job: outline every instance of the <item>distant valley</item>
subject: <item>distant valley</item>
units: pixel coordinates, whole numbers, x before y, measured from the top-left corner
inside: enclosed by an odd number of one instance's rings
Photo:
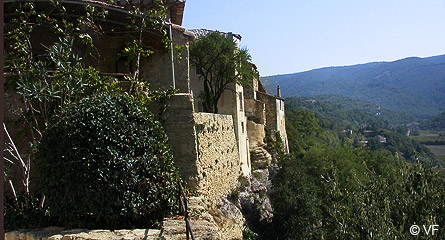
[[[387,109],[405,113],[420,119],[430,118],[445,110],[445,55],[424,58],[411,57],[391,62],[377,62],[350,66],[322,68],[299,73],[270,76],[261,78],[268,92],[274,93],[278,84],[281,89],[283,98],[319,95],[339,95],[371,102]]]

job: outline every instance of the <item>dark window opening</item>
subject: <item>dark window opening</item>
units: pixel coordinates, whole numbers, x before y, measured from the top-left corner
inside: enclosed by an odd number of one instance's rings
[[[243,111],[243,96],[241,92],[239,95],[240,109],[240,111]]]
[[[195,76],[202,76],[203,74],[203,73],[202,69],[198,68],[195,68]]]
[[[131,73],[132,65],[133,65],[133,61],[127,61],[129,60],[125,57],[119,57],[116,62],[116,73],[127,73],[127,74]]]

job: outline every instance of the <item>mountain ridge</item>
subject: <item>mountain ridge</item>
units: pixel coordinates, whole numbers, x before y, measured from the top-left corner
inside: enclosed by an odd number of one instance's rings
[[[400,61],[414,59],[426,59],[424,60],[431,59],[440,59],[433,62],[436,63],[445,63],[445,54],[442,55],[440,55],[425,57],[421,57],[413,56],[395,60],[391,61],[374,61],[365,63],[361,63],[349,65],[334,66],[330,66],[317,68],[312,69],[299,72],[289,73],[278,74],[263,76],[260,77],[262,78],[266,78],[280,76],[292,75],[302,73],[332,68],[343,68],[359,66],[364,65],[380,64],[389,63],[399,62]]]
[[[273,92],[277,84],[281,86],[283,97],[298,97],[314,95],[340,95],[361,100],[369,101],[395,111],[405,112],[418,118],[429,118],[445,110],[445,55],[439,55],[425,58],[410,57],[390,62],[375,62],[346,66],[326,67],[298,73],[270,76],[261,78],[267,90]]]

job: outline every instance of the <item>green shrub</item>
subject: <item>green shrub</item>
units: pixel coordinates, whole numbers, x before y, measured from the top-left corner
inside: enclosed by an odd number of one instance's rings
[[[72,227],[101,228],[112,228],[149,227],[156,223],[176,205],[178,176],[168,144],[166,134],[150,112],[144,105],[126,95],[101,95],[87,98],[68,107],[55,117],[45,132],[38,149],[36,160],[39,188],[46,196],[51,215],[60,225]]]
[[[4,209],[5,213],[4,217],[4,221],[5,230],[8,231],[26,228],[36,228],[50,225],[48,213],[45,209],[40,207],[41,200],[35,194],[31,194],[19,193],[16,198],[13,196],[4,196]]]

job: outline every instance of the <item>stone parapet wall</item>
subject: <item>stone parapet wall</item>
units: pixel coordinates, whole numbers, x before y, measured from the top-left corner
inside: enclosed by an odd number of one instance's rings
[[[181,176],[186,182],[188,188],[195,190],[204,195],[211,204],[216,204],[220,198],[229,194],[233,188],[237,187],[238,178],[241,174],[241,163],[235,131],[233,119],[231,115],[216,114],[210,113],[194,113],[193,96],[190,94],[175,94],[169,101],[167,109],[162,115],[161,121],[167,133],[177,167],[179,168]]]
[[[197,138],[198,149],[197,178],[199,185],[199,192],[203,194],[211,203],[216,204],[220,198],[227,195],[237,186],[238,178],[241,174],[241,166],[237,142],[235,135],[233,120],[231,115],[226,115],[206,113],[195,113],[194,115]]]

